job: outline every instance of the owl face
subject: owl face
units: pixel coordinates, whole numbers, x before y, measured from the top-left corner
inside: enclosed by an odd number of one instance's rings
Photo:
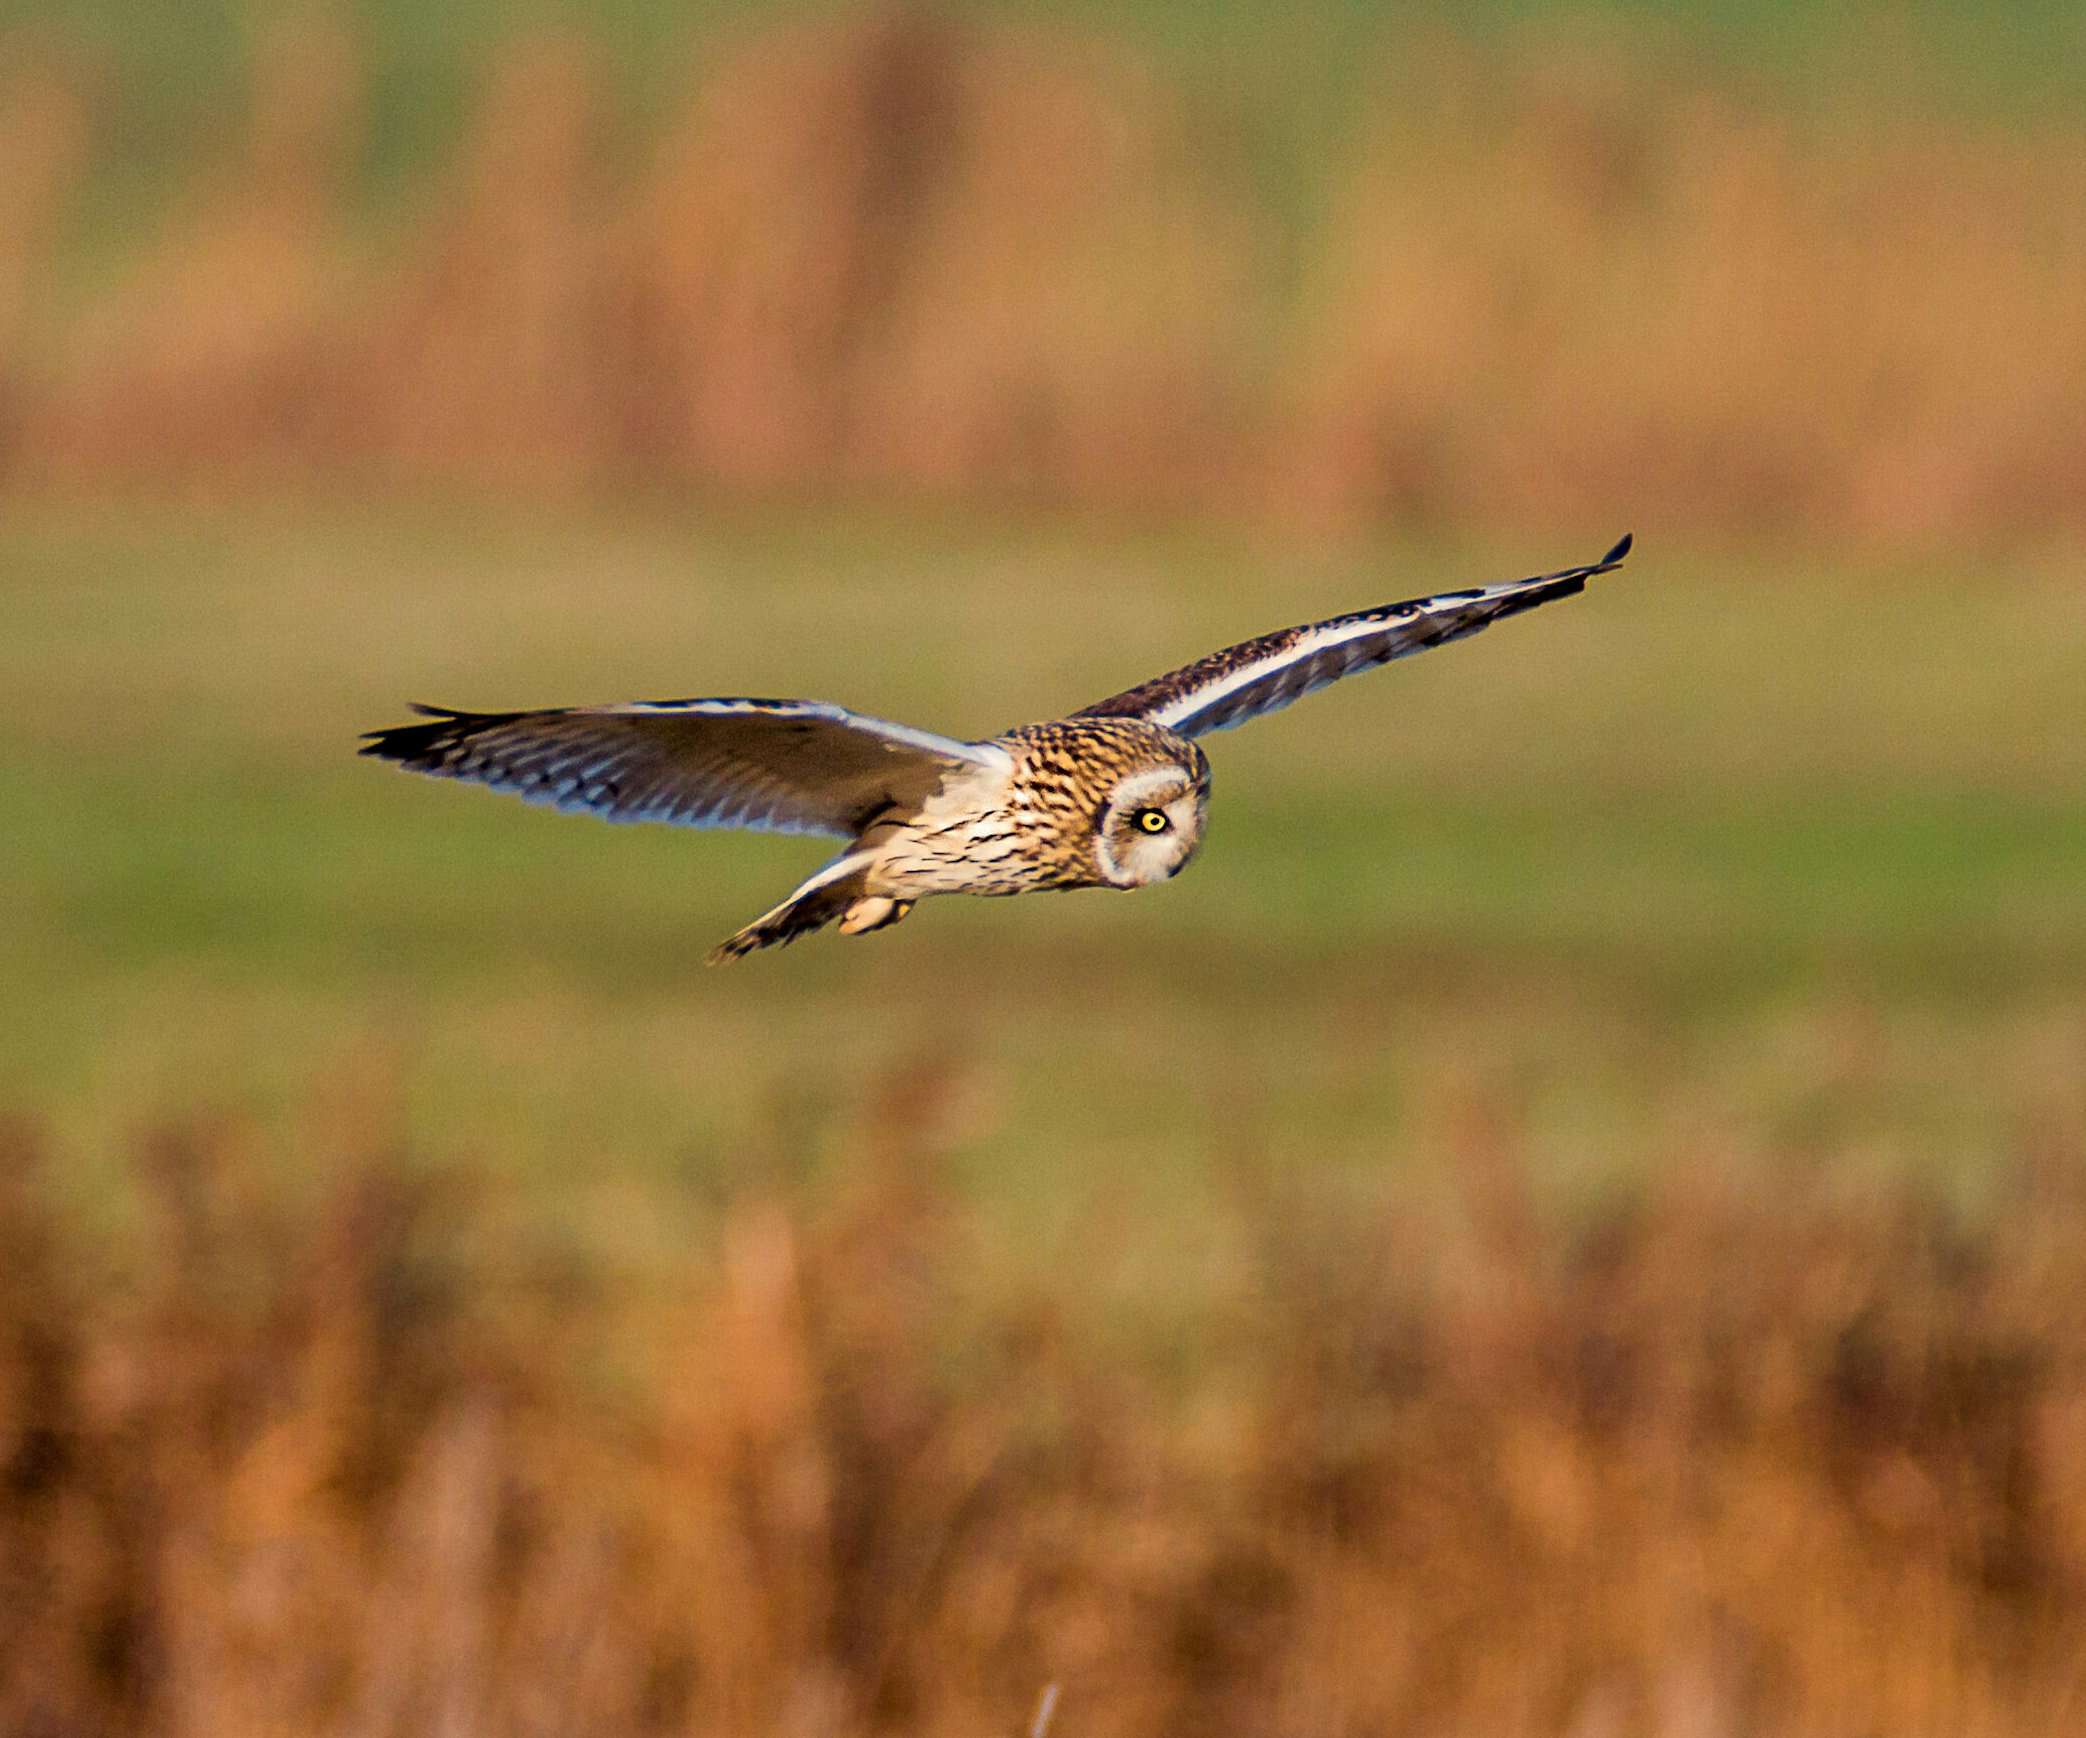
[[[1116,784],[1099,815],[1095,846],[1101,876],[1108,885],[1128,889],[1168,879],[1184,868],[1201,842],[1206,813],[1207,787],[1186,767],[1170,765],[1131,773]]]

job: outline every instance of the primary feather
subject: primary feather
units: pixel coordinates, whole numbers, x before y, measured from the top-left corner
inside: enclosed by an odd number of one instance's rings
[[[1481,630],[1493,621],[1581,591],[1587,579],[1621,565],[1633,541],[1626,535],[1599,562],[1507,583],[1416,598],[1282,630],[1239,643],[1090,706],[1075,716],[1141,718],[1192,738],[1232,727],[1288,706],[1303,695],[1352,674]]]
[[[718,698],[502,713],[476,713],[416,706],[427,721],[368,733],[361,751],[427,774],[472,781],[537,802],[617,820],[854,836],[881,812],[914,810],[955,770],[1005,764],[1004,750],[966,743],[815,701]]]

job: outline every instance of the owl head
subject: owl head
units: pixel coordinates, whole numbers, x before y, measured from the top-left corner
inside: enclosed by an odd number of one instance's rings
[[[1171,878],[1187,864],[1202,840],[1208,795],[1207,761],[1199,768],[1173,762],[1130,772],[1116,782],[1098,813],[1095,847],[1101,878],[1111,886],[1128,889]]]

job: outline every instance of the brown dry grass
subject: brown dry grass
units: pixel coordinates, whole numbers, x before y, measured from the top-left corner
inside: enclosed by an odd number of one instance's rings
[[[2052,1734],[2078,1729],[2086,1642],[2086,1162],[2075,1121],[2024,1128],[2012,1185],[1974,1221],[1910,1192],[1850,1193],[1823,1168],[1756,1154],[1748,1187],[1720,1155],[1570,1226],[1533,1209],[1511,1125],[1481,1103],[1446,1110],[1467,1182],[1455,1211],[1372,1204],[1239,1160],[1229,1193],[1238,1255],[1185,1363],[1075,1325],[1082,1275],[1021,1295],[983,1282],[973,1224],[940,1172],[955,1082],[931,1068],[892,1076],[823,1186],[754,1164],[727,1193],[681,1290],[643,1297],[502,1227],[497,1193],[415,1170],[362,1115],[310,1134],[329,1184],[288,1206],[274,1156],[233,1125],[174,1125],[137,1142],[141,1224],[119,1259],[52,1207],[33,1136],[8,1136],[0,1196],[0,1727],[19,1733],[1014,1733],[1053,1681],[1059,1733]]]
[[[463,157],[402,230],[372,238],[345,189],[366,125],[351,39],[306,21],[261,53],[245,133],[108,287],[25,327],[7,313],[56,275],[54,209],[83,190],[87,97],[52,70],[20,72],[0,92],[0,138],[21,174],[0,205],[0,478],[18,489],[436,481],[574,492],[655,480],[776,496],[878,495],[1259,513],[1289,522],[1581,520],[1810,533],[1880,543],[2019,541],[2086,526],[2086,137],[2072,121],[2006,131],[1896,119],[1837,129],[1788,119],[1653,59],[1389,41],[1379,110],[1324,164],[1324,220],[1285,218],[1254,192],[1228,125],[1104,41],[900,9],[774,28],[713,57],[653,153],[632,173],[607,167],[613,91],[581,41],[519,39],[489,68]]]

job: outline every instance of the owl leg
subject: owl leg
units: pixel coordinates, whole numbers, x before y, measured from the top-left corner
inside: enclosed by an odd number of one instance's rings
[[[915,904],[915,900],[874,896],[857,900],[847,908],[839,923],[840,933],[850,935],[863,934],[896,924],[907,916]]]
[[[799,886],[789,898],[719,944],[708,956],[708,964],[720,964],[769,946],[785,944],[839,920],[847,931],[854,912],[867,906],[890,902],[863,898],[862,871],[872,859],[871,852],[846,855]]]

